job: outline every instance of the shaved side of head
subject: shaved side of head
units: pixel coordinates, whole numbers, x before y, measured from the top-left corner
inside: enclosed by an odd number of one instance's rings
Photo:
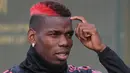
[[[35,30],[35,31],[39,31],[39,30],[41,26],[42,23],[42,25],[45,24],[46,17],[70,17],[71,15],[71,13],[69,9],[59,2],[58,1],[48,0],[44,0],[46,1],[36,3],[36,4],[31,7],[30,12],[31,18],[30,19],[29,28],[31,28]]]

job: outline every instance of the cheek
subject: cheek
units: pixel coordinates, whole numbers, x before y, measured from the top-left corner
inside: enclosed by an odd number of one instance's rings
[[[73,45],[73,40],[71,39],[69,39],[68,42],[70,49]]]
[[[49,50],[53,50],[53,48],[55,48],[58,44],[57,45],[58,42],[59,41],[50,37],[46,37],[42,39],[43,43],[42,46],[43,44],[43,48],[45,48]]]

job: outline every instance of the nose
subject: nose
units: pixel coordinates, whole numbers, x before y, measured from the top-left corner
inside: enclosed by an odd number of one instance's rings
[[[69,47],[69,44],[67,39],[64,35],[60,37],[59,44],[60,47]]]

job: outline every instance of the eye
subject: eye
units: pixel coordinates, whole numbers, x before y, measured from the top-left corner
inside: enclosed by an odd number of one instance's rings
[[[52,31],[54,32],[50,32],[49,35],[53,37],[57,37],[61,35],[61,33],[56,31]]]
[[[61,34],[59,33],[55,33],[57,32],[53,33],[50,35],[54,35],[57,36]]]
[[[66,35],[67,37],[72,38],[74,32],[72,31],[73,32],[68,32]]]

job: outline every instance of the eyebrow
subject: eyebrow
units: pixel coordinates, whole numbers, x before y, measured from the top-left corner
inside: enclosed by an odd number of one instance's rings
[[[60,30],[54,29],[50,29],[52,30],[48,30],[47,32],[60,32]]]
[[[74,30],[70,30],[65,33],[74,33]]]
[[[50,33],[52,32],[61,33],[63,33],[59,30],[55,29],[51,29],[51,30],[46,31]],[[69,31],[65,32],[65,34],[70,33],[74,33],[74,30],[67,30]]]

